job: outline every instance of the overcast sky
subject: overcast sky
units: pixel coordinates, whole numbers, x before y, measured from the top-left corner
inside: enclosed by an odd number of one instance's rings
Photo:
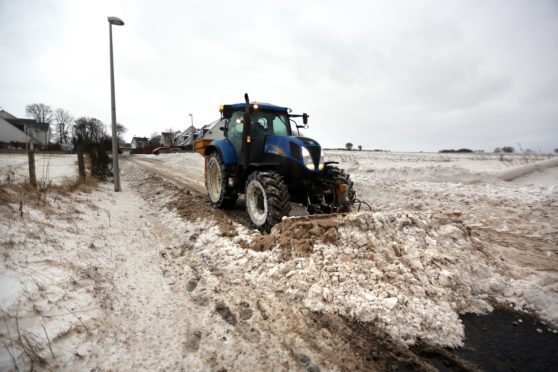
[[[219,104],[242,102],[246,91],[252,100],[292,107],[294,113],[310,113],[310,129],[305,133],[327,147],[340,147],[349,141],[364,148],[415,151],[436,151],[443,148],[466,148],[490,150],[505,145],[548,151],[558,147],[558,1],[489,1],[254,1],[108,1],[0,0],[0,108],[24,118],[27,103],[42,103],[66,109],[75,117],[93,116],[110,125],[109,42],[107,16],[119,16],[126,26],[113,28],[115,63],[117,120],[128,128],[127,138],[150,135],[171,127],[178,130],[188,127],[191,112],[197,127],[219,118]]]

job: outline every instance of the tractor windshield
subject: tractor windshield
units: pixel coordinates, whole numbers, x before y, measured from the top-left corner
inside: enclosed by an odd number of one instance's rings
[[[291,130],[287,113],[272,111],[259,111],[251,113],[251,120],[254,131],[259,131],[265,133],[266,135],[270,135],[287,136],[291,135]]]

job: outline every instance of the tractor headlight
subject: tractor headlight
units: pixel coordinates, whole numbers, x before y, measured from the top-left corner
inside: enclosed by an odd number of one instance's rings
[[[305,165],[308,169],[313,170],[315,169],[315,166],[312,158],[309,151],[304,147],[302,147],[302,151],[301,152],[303,161]]]

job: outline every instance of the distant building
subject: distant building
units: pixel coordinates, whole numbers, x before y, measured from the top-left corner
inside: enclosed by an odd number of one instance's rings
[[[170,147],[173,145],[174,139],[175,134],[171,132],[162,132],[160,137],[160,141],[159,142],[160,146],[169,147]]]
[[[225,119],[220,119],[204,126],[197,132],[195,140],[202,139],[212,139],[212,140],[224,138],[224,132],[219,128],[224,127],[225,123]]]
[[[142,148],[148,146],[149,142],[149,139],[145,137],[133,137],[131,143],[131,147],[134,148]]]
[[[223,133],[219,128],[224,126],[225,121],[224,119],[220,119],[197,129],[192,126],[189,127],[184,131],[177,136],[175,140],[175,146],[182,147],[191,147],[195,141],[203,138],[206,139],[219,139],[224,138]]]
[[[129,155],[130,154],[132,149],[132,145],[129,143],[124,143],[120,148],[120,150],[122,151],[122,155],[123,154]]]
[[[193,136],[195,135],[196,129],[194,126],[190,126],[182,132],[178,134],[175,139],[174,145],[180,147],[185,147],[189,145],[193,142]]]
[[[19,119],[4,110],[0,110],[0,141],[5,143],[16,142],[24,143],[30,140],[35,144],[40,145],[48,145],[51,137],[51,131],[49,123],[40,123],[35,120],[29,119]]]

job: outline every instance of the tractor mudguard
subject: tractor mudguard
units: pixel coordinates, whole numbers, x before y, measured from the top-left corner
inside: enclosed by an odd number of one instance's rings
[[[228,139],[221,139],[219,140],[215,140],[211,142],[210,146],[207,147],[205,154],[207,155],[215,149],[221,154],[222,159],[225,164],[230,165],[237,164],[237,158],[236,153],[232,144]]]

